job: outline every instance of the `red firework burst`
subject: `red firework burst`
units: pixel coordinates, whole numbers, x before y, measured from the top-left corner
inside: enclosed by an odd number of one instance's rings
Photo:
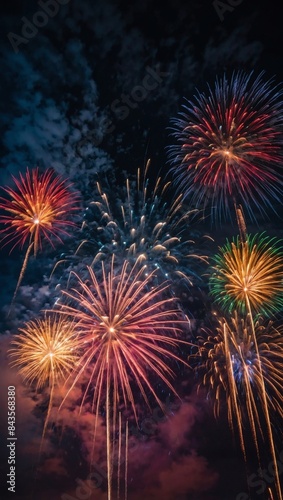
[[[13,243],[11,251],[18,246],[22,249],[27,240],[32,244],[35,256],[42,247],[42,242],[45,238],[53,246],[53,237],[61,242],[61,236],[67,234],[65,227],[75,225],[69,219],[70,212],[76,210],[77,194],[70,191],[70,184],[68,185],[50,169],[40,175],[38,167],[30,172],[28,168],[25,175],[20,174],[18,179],[13,177],[17,190],[7,187],[2,188],[9,195],[10,199],[0,198],[0,208],[7,212],[7,215],[1,215],[0,220],[5,226],[0,233],[5,235],[2,241],[3,247],[7,244]]]
[[[190,324],[178,308],[172,308],[175,300],[168,296],[168,286],[166,282],[159,286],[152,286],[154,272],[146,273],[146,265],[141,269],[137,262],[132,267],[127,259],[121,267],[116,263],[113,256],[109,266],[102,263],[101,273],[94,272],[92,268],[88,268],[88,280],[82,279],[74,272],[74,283],[71,291],[62,291],[67,300],[60,307],[60,313],[73,318],[77,325],[84,351],[73,373],[74,377],[73,387],[82,376],[89,372],[89,383],[83,399],[83,403],[91,384],[95,381],[95,391],[93,401],[93,407],[98,408],[108,385],[113,388],[113,403],[115,407],[121,399],[126,406],[129,400],[136,416],[136,410],[132,385],[134,381],[147,402],[145,387],[153,394],[159,404],[162,406],[147,372],[151,371],[159,378],[175,393],[174,389],[170,382],[173,373],[163,358],[183,362],[173,351],[186,341],[180,340],[181,326]]]
[[[271,205],[271,199],[281,202],[283,181],[282,169],[283,151],[283,88],[273,84],[273,79],[264,82],[262,72],[252,81],[252,73],[234,72],[229,82],[225,76],[221,79],[217,79],[213,91],[209,86],[207,94],[198,92],[194,99],[183,106],[184,110],[174,122],[173,135],[179,144],[169,147],[169,157],[172,164],[172,171],[178,188],[184,190],[185,197],[190,197],[191,203],[198,206],[211,204],[213,218],[229,217],[231,204],[242,203],[252,219],[256,217],[252,211],[256,207],[260,212],[265,213],[265,208]]]
[[[15,295],[21,282],[27,263],[30,254],[33,248],[34,256],[42,247],[42,243],[45,239],[53,246],[53,239],[61,241],[62,235],[67,235],[66,227],[75,225],[69,218],[71,213],[78,208],[78,195],[70,190],[71,184],[68,184],[57,175],[50,169],[40,175],[38,167],[31,172],[27,169],[25,176],[20,173],[19,179],[13,178],[17,189],[6,187],[2,188],[8,194],[10,199],[0,197],[0,209],[4,210],[6,214],[0,216],[0,222],[4,224],[4,228],[0,230],[0,234],[4,235],[2,242],[2,246],[12,244],[11,252],[16,247],[22,248],[27,241],[29,245],[26,252],[24,261],[15,293]]]
[[[178,309],[172,308],[175,299],[168,298],[168,285],[164,283],[156,287],[151,285],[154,272],[145,275],[145,266],[141,269],[138,262],[132,267],[126,260],[121,268],[114,261],[114,256],[109,266],[102,264],[102,272],[98,274],[88,267],[89,276],[86,282],[74,273],[75,281],[72,290],[63,292],[67,299],[61,306],[60,313],[72,318],[77,325],[78,339],[83,349],[83,353],[75,364],[70,379],[73,379],[65,398],[80,380],[85,383],[85,390],[81,405],[83,405],[90,390],[93,389],[93,405],[96,415],[96,428],[98,412],[105,405],[106,415],[108,486],[108,500],[111,498],[114,440],[119,405],[130,403],[137,420],[137,411],[134,388],[149,406],[148,391],[152,395],[159,405],[163,407],[155,388],[157,381],[162,381],[175,395],[176,392],[170,380],[174,374],[169,364],[170,360],[186,364],[174,351],[183,344],[189,343],[180,339],[180,326],[190,325]]]

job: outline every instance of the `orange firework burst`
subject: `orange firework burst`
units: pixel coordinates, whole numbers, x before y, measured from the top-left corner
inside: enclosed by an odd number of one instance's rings
[[[21,333],[15,336],[11,343],[14,347],[9,350],[10,356],[15,358],[11,365],[19,367],[19,372],[28,383],[32,384],[36,382],[36,389],[39,389],[47,385],[51,386],[53,381],[55,382],[66,377],[71,370],[77,357],[76,351],[77,347],[74,323],[67,320],[59,315],[52,317],[46,315],[43,319],[38,319],[26,323],[25,327],[18,329]]]
[[[221,402],[226,401],[229,423],[232,429],[236,429],[240,438],[241,447],[246,460],[245,430],[249,429],[254,441],[259,462],[261,462],[261,449],[268,447],[275,467],[275,483],[278,499],[282,497],[278,469],[276,465],[276,456],[271,417],[282,419],[283,391],[283,330],[282,326],[276,329],[271,321],[264,325],[261,318],[253,324],[250,316],[242,318],[236,313],[229,319],[219,318],[215,333],[208,329],[204,330],[205,336],[200,338],[198,350],[191,358],[196,357],[200,362],[195,369],[204,375],[201,384],[208,388],[208,393],[213,397],[215,416],[219,415]],[[257,343],[253,342],[256,335]]]
[[[65,379],[71,371],[78,357],[78,345],[77,336],[74,323],[57,314],[50,316],[45,315],[44,319],[38,319],[26,323],[24,327],[19,329],[20,333],[15,336],[11,343],[13,347],[9,350],[9,354],[13,359],[11,366],[19,367],[19,372],[28,384],[35,384],[36,390],[48,386],[50,391],[49,402],[42,438],[44,437],[52,404],[55,384]]]
[[[70,191],[71,184],[66,185],[66,183],[50,169],[40,175],[38,167],[30,172],[27,168],[25,176],[20,173],[19,180],[13,177],[17,190],[7,187],[3,188],[5,192],[9,195],[10,199],[0,198],[0,208],[9,214],[0,216],[0,222],[6,226],[0,232],[5,235],[2,241],[2,246],[13,243],[11,251],[18,246],[22,248],[28,240],[29,244],[15,292],[14,299],[19,287],[25,271],[29,255],[33,248],[34,256],[42,246],[42,241],[47,240],[53,247],[53,238],[61,241],[61,237],[67,234],[65,227],[75,225],[69,219],[69,214],[77,208],[78,195]]]
[[[223,342],[217,343],[216,349],[211,349],[211,356],[218,350],[223,351],[225,369],[227,373],[227,387],[228,393],[231,398],[229,410],[231,422],[233,410],[236,417],[242,448],[245,454],[242,427],[243,415],[238,407],[240,403],[238,389],[234,379],[234,364],[241,368],[241,379],[244,390],[245,403],[250,425],[259,457],[259,451],[257,442],[258,432],[256,426],[260,418],[258,407],[256,403],[259,397],[266,428],[272,459],[276,465],[276,458],[270,414],[270,409],[275,407],[267,392],[268,383],[271,379],[271,385],[274,391],[274,398],[278,398],[282,389],[282,379],[279,372],[282,368],[282,355],[283,351],[281,339],[275,342],[278,349],[280,361],[275,363],[276,367],[270,376],[272,364],[270,355],[267,361],[262,355],[262,349],[267,352],[269,345],[263,342],[259,330],[258,323],[254,323],[253,314],[266,314],[282,310],[283,302],[282,298],[283,286],[283,252],[278,240],[260,234],[253,237],[246,235],[245,239],[239,238],[231,243],[226,244],[215,258],[215,271],[210,280],[212,294],[220,305],[231,313],[235,309],[248,316],[248,322],[240,328],[246,333],[240,334],[235,319],[232,330],[224,320],[223,327]],[[282,499],[278,470],[275,469],[275,481],[278,498]],[[273,339],[271,338],[272,349],[275,350]],[[237,355],[232,354],[238,346]],[[259,433],[263,433],[259,422]],[[281,390],[278,389],[277,382],[281,385]],[[254,355],[253,364],[250,358]],[[221,379],[223,374],[217,373]],[[279,397],[280,405],[283,401]],[[276,358],[275,351],[272,357]],[[253,392],[254,387],[258,393]]]
[[[270,238],[262,234],[253,236],[247,236],[244,242],[239,238],[231,243],[228,242],[224,247],[220,248],[220,252],[214,259],[216,263],[213,274],[210,279],[211,293],[215,298],[217,303],[230,312],[235,309],[242,311],[267,314],[281,310],[283,306],[283,251],[279,241],[275,238]]]
[[[66,397],[81,377],[86,377],[88,381],[81,404],[82,406],[91,386],[94,385],[93,404],[97,418],[98,412],[102,404],[106,406],[107,455],[108,481],[108,498],[111,499],[112,451],[112,444],[111,430],[115,429],[118,406],[121,402],[126,405],[130,402],[136,419],[137,411],[135,404],[134,385],[149,406],[149,402],[146,392],[150,392],[161,407],[162,405],[150,377],[150,372],[164,383],[176,395],[176,391],[170,381],[174,373],[165,359],[184,363],[175,350],[183,341],[178,338],[181,323],[187,323],[186,319],[180,316],[180,310],[172,308],[173,299],[168,297],[166,283],[156,287],[152,286],[153,272],[146,276],[145,269],[136,264],[132,267],[127,260],[121,267],[115,265],[114,256],[108,268],[102,261],[102,273],[98,274],[88,267],[89,278],[86,282],[74,273],[75,281],[73,288],[63,293],[68,300],[61,305],[61,312],[75,319],[83,352],[75,367],[74,378],[68,391]],[[111,425],[110,407],[113,411],[112,416],[113,420]]]

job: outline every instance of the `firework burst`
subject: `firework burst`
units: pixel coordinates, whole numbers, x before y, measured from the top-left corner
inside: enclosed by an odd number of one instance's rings
[[[282,419],[283,415],[282,407],[283,401],[283,327],[276,329],[270,320],[265,326],[261,318],[253,325],[250,317],[241,318],[235,312],[228,322],[225,318],[219,318],[215,333],[208,329],[204,329],[204,336],[200,337],[197,353],[190,356],[191,360],[197,360],[196,372],[203,378],[200,385],[206,387],[210,396],[214,402],[214,410],[215,416],[219,416],[221,403],[227,408],[229,423],[233,431],[238,433],[243,454],[247,460],[247,454],[245,432],[247,432],[247,437],[251,433],[256,449],[259,462],[261,462],[261,451],[268,445],[272,458],[276,465],[276,457],[274,441],[271,425],[271,417]],[[278,498],[282,499],[278,470],[275,470],[275,481]],[[257,340],[257,345],[254,341],[254,332]]]
[[[210,203],[212,219],[230,217],[231,204],[242,203],[251,218],[255,219],[254,210],[255,206],[260,213],[265,213],[265,207],[272,207],[271,200],[281,202],[283,181],[282,170],[283,148],[283,110],[282,87],[274,84],[273,78],[264,82],[263,73],[252,79],[252,73],[234,72],[229,82],[225,76],[216,80],[214,90],[209,87],[207,94],[198,92],[194,99],[183,105],[183,109],[178,118],[173,120],[173,134],[178,144],[169,147],[169,158],[172,165],[171,170],[178,187],[193,205],[206,207]]]
[[[121,267],[115,263],[114,256],[109,266],[101,262],[102,275],[94,272],[92,268],[88,268],[89,280],[82,280],[75,272],[72,291],[66,290],[62,292],[67,300],[60,304],[60,313],[74,318],[84,350],[77,367],[73,387],[81,375],[90,370],[89,386],[95,380],[95,390],[92,407],[98,408],[107,384],[113,384],[116,404],[122,400],[126,406],[129,401],[136,416],[134,397],[130,382],[134,380],[147,403],[145,386],[162,406],[148,376],[148,369],[152,370],[155,375],[162,379],[175,394],[175,390],[169,381],[173,374],[163,358],[180,361],[179,357],[173,352],[182,342],[179,338],[181,323],[189,324],[184,318],[180,310],[172,307],[175,300],[169,297],[168,284],[164,283],[159,286],[152,286],[154,272],[146,273],[146,267],[133,266],[126,260]],[[82,404],[87,394],[86,390]]]
[[[48,409],[42,436],[43,439],[46,430],[53,400],[54,389],[55,385],[65,380],[68,376],[77,360],[79,351],[79,347],[74,323],[59,315],[56,314],[51,316],[45,315],[43,319],[38,319],[28,322],[24,327],[19,329],[20,333],[15,336],[11,343],[12,347],[9,350],[9,355],[12,359],[11,366],[17,367],[20,374],[27,383],[31,385],[35,385],[36,391],[44,387],[48,387],[50,392]]]
[[[189,283],[201,281],[199,270],[199,264],[207,261],[207,257],[198,253],[194,250],[195,238],[201,240],[200,233],[190,227],[197,216],[198,210],[184,211],[181,195],[171,202],[170,193],[170,183],[163,184],[161,176],[157,178],[154,187],[150,187],[150,180],[147,175],[149,166],[148,161],[144,175],[138,169],[135,181],[126,180],[126,188],[122,192],[122,200],[118,202],[118,196],[109,198],[102,189],[101,184],[97,184],[99,200],[91,203],[86,213],[86,219],[83,227],[87,236],[81,244],[76,252],[78,256],[89,254],[92,258],[92,265],[99,260],[111,259],[112,253],[122,260],[126,259],[133,263],[137,261],[142,265],[146,264],[149,272],[155,269],[159,282],[169,278],[172,283],[178,278],[184,279]],[[202,241],[209,237],[205,236]]]
[[[283,256],[282,243],[275,238],[270,238],[263,233],[252,236],[248,235],[244,242],[239,237],[231,243],[229,242],[221,248],[219,254],[214,257],[215,264],[213,273],[210,279],[211,293],[217,303],[226,311],[232,312],[232,310],[237,309],[242,312],[248,312],[259,313],[267,315],[273,312],[277,312],[281,310],[283,306]]]
[[[68,185],[50,169],[40,175],[38,168],[31,171],[27,170],[25,176],[20,173],[19,180],[13,177],[17,190],[9,187],[3,188],[10,199],[0,198],[0,209],[4,210],[5,214],[0,216],[0,222],[4,224],[4,228],[0,232],[4,236],[2,240],[2,246],[12,244],[11,252],[16,247],[22,248],[28,241],[28,246],[14,297],[16,294],[24,274],[29,256],[32,250],[35,256],[42,247],[42,243],[45,239],[53,246],[53,240],[60,240],[63,235],[67,235],[66,227],[75,225],[69,219],[71,213],[77,209],[78,195],[70,191],[71,184]]]
[[[3,188],[11,199],[0,198],[0,208],[9,213],[6,215],[2,215],[0,220],[5,226],[0,232],[5,235],[2,244],[13,244],[11,251],[17,246],[22,248],[26,242],[32,243],[35,256],[42,247],[42,241],[47,240],[53,247],[53,240],[56,239],[61,242],[61,236],[67,235],[66,227],[75,225],[69,219],[70,212],[76,210],[77,194],[70,192],[71,184],[68,185],[50,169],[40,175],[38,167],[30,172],[28,168],[24,177],[21,173],[19,179],[13,178],[16,185],[17,191],[9,187]]]
[[[86,389],[81,402],[82,407],[90,390],[93,389],[92,406],[97,416],[101,407],[106,406],[106,414],[108,485],[108,494],[110,499],[111,493],[112,459],[113,455],[111,434],[115,429],[118,408],[120,404],[130,405],[137,420],[137,411],[134,393],[135,388],[150,407],[147,391],[151,394],[160,406],[163,407],[150,376],[162,382],[176,395],[176,391],[170,380],[174,376],[169,362],[185,363],[178,355],[178,347],[187,341],[179,340],[180,325],[189,324],[178,309],[172,307],[174,300],[168,296],[168,285],[152,286],[153,273],[145,275],[145,269],[140,267],[137,263],[133,266],[126,260],[121,268],[112,257],[111,264],[106,265],[102,262],[102,279],[100,272],[98,277],[92,269],[88,268],[89,277],[86,281],[75,275],[74,287],[69,291],[62,292],[66,299],[61,305],[60,312],[73,318],[76,323],[83,352],[75,366],[71,384],[66,397],[81,378],[87,379]]]

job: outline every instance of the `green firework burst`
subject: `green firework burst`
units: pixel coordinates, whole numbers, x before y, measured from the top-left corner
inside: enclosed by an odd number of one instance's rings
[[[211,293],[216,302],[225,311],[232,312],[235,308],[242,313],[248,312],[250,307],[253,313],[267,315],[278,312],[283,309],[283,249],[281,240],[274,237],[269,237],[262,233],[253,236],[247,235],[246,240],[242,241],[239,236],[219,249],[219,253],[214,258],[215,265],[213,268],[213,272],[210,278],[210,287]]]

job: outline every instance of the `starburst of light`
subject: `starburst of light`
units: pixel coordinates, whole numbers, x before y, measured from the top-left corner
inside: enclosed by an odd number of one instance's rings
[[[97,416],[101,407],[106,406],[107,457],[108,477],[108,498],[111,498],[113,443],[118,408],[122,404],[126,406],[130,403],[133,412],[137,420],[137,411],[135,395],[136,390],[150,407],[148,392],[152,395],[159,405],[163,407],[155,388],[157,381],[161,381],[176,395],[176,391],[170,380],[174,374],[171,363],[184,363],[178,353],[178,348],[187,341],[180,339],[181,326],[189,325],[188,321],[178,309],[173,307],[174,299],[168,296],[168,284],[164,283],[158,286],[152,286],[153,273],[145,274],[145,269],[137,264],[131,265],[127,260],[120,267],[113,256],[110,264],[101,263],[101,273],[96,273],[92,268],[88,268],[89,277],[83,280],[75,273],[72,289],[63,291],[64,298],[59,311],[73,318],[76,323],[83,352],[79,360],[74,366],[71,385],[67,392],[65,399],[79,380],[86,382],[86,387],[81,404],[82,408],[91,388],[93,390],[92,405]]]
[[[177,118],[173,120],[172,133],[178,143],[169,147],[169,159],[172,165],[171,171],[179,190],[183,192],[193,205],[206,207],[210,203],[212,219],[230,218],[231,204],[241,203],[252,219],[255,219],[254,208],[264,215],[266,207],[272,207],[272,201],[281,202],[283,181],[282,171],[283,149],[283,91],[282,86],[274,84],[274,79],[264,80],[262,72],[254,79],[253,73],[233,72],[230,79],[225,76],[216,80],[214,88],[208,87],[208,93],[197,93],[193,100],[188,100]]]
[[[227,408],[229,424],[233,431],[238,433],[243,454],[247,461],[247,453],[246,440],[251,432],[258,458],[261,465],[261,455],[268,445],[273,460],[276,458],[274,439],[274,433],[277,427],[275,423],[277,418],[281,419],[283,415],[282,407],[283,399],[283,327],[275,328],[270,320],[266,325],[260,317],[253,326],[249,316],[241,317],[235,312],[231,319],[219,318],[215,332],[204,328],[204,335],[200,337],[197,352],[189,357],[197,363],[195,369],[201,379],[200,385],[205,387],[213,402],[215,416],[219,416],[221,408]],[[282,498],[278,469],[275,472],[275,481],[278,498]],[[257,339],[257,346],[254,341],[254,331]]]
[[[75,370],[76,374],[73,386],[86,371],[90,371],[89,386],[95,379],[94,407],[98,407],[107,384],[114,384],[114,394],[116,403],[122,400],[125,405],[130,402],[135,413],[134,393],[131,388],[131,382],[135,382],[147,402],[145,388],[149,390],[161,404],[148,375],[150,371],[163,380],[175,394],[175,391],[169,380],[174,374],[163,358],[180,361],[179,357],[173,352],[182,341],[180,337],[182,323],[189,324],[179,309],[171,307],[175,301],[169,294],[167,282],[157,286],[152,285],[154,271],[146,274],[146,266],[132,265],[126,260],[120,268],[113,257],[110,264],[101,263],[101,272],[96,272],[88,266],[88,280],[83,280],[75,272],[71,290],[63,290],[64,301],[59,301],[60,313],[74,318],[78,328],[80,341],[84,351]]]
[[[24,327],[19,329],[20,333],[14,336],[11,342],[12,347],[9,351],[9,355],[14,358],[11,365],[17,367],[20,373],[28,384],[35,384],[37,390],[45,386],[49,386],[66,378],[72,369],[78,355],[77,351],[78,349],[77,336],[73,322],[57,315],[51,316],[45,315],[44,319],[37,319],[29,321]]]
[[[99,199],[91,203],[86,212],[86,218],[83,226],[86,236],[76,252],[80,257],[89,253],[92,257],[93,263],[100,260],[111,259],[112,253],[122,260],[126,259],[132,262],[138,261],[142,265],[146,264],[149,271],[156,270],[160,280],[169,279],[173,282],[177,277],[183,278],[190,283],[200,281],[199,264],[207,261],[207,257],[194,249],[195,243],[195,238],[201,240],[199,232],[191,227],[199,214],[197,210],[188,211],[184,209],[181,195],[172,200],[172,192],[170,195],[170,182],[164,183],[161,176],[157,177],[152,188],[148,174],[150,162],[148,161],[144,174],[137,170],[136,180],[126,180],[126,188],[122,190],[117,189],[117,195],[113,197],[112,192],[110,197],[103,191],[102,187],[98,182],[97,187]],[[204,236],[201,245],[209,236]]]
[[[42,243],[47,240],[54,247],[53,240],[62,241],[62,236],[68,234],[65,228],[75,225],[70,219],[70,215],[78,208],[78,194],[71,191],[71,185],[64,181],[50,169],[40,174],[38,168],[31,170],[27,169],[25,175],[19,173],[19,179],[13,178],[16,186],[16,190],[10,187],[3,188],[9,198],[0,197],[0,208],[5,212],[0,218],[0,223],[5,224],[0,233],[4,236],[1,243],[3,246],[12,244],[11,252],[16,247],[22,248],[28,241],[28,246],[14,296],[14,299],[19,287],[25,271],[30,253],[33,249],[34,256],[42,247]]]
[[[12,360],[10,365],[17,368],[19,373],[28,384],[35,385],[36,391],[48,386],[49,392],[49,403],[43,431],[40,452],[41,452],[44,435],[47,427],[52,406],[55,385],[62,384],[69,375],[77,361],[80,351],[74,322],[64,317],[57,314],[49,315],[45,314],[44,318],[32,320],[26,323],[24,327],[20,328],[18,334],[14,336],[11,342],[11,347],[8,352]]]
[[[210,279],[211,293],[217,303],[225,310],[230,312],[235,309],[244,312],[249,312],[249,304],[253,313],[268,314],[282,310],[283,304],[283,256],[282,243],[276,238],[270,238],[263,233],[252,236],[249,234],[244,242],[239,237],[230,243],[229,241],[221,248],[218,254],[214,257],[215,265]]]

